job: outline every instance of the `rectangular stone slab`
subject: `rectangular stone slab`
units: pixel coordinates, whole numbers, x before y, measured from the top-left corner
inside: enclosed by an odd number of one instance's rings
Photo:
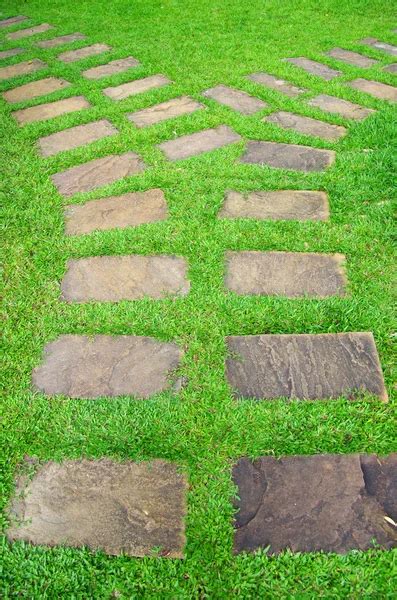
[[[309,105],[314,106],[326,112],[329,112],[334,114],[338,114],[347,119],[362,120],[376,112],[372,109],[365,108],[359,105],[343,99],[323,94],[321,94],[309,101]]]
[[[19,15],[0,20],[0,28],[2,28],[12,26],[21,22],[28,20],[27,16]]]
[[[85,40],[86,36],[83,34],[77,32],[75,33],[60,36],[47,40],[41,41],[36,43],[36,46],[45,49],[49,49],[53,48],[78,41]]]
[[[361,39],[361,43],[369,46],[378,50],[381,50],[385,52],[394,56],[397,56],[397,46],[396,46],[383,42],[380,41],[375,38],[366,38],[362,40]]]
[[[217,86],[203,92],[203,96],[214,100],[219,103],[227,106],[245,115],[251,115],[268,107],[268,104],[261,100],[250,95],[245,92],[222,85]]]
[[[3,97],[7,102],[12,103],[22,102],[62,90],[72,85],[67,80],[51,77],[28,83],[3,93]]]
[[[96,230],[122,229],[163,220],[167,218],[167,205],[163,192],[159,189],[154,189],[142,192],[133,192],[118,196],[113,196],[91,201],[84,204],[69,205],[65,211],[66,235],[77,235],[86,234]]]
[[[233,480],[237,488],[238,499],[234,502],[237,512],[235,522],[234,551],[239,552],[268,548],[268,554],[276,554],[287,549],[293,552],[315,552],[320,551],[344,554],[351,550],[367,550],[374,547],[373,541],[382,549],[389,549],[397,546],[396,528],[386,518],[394,520],[392,516],[397,511],[397,500],[392,495],[393,491],[397,492],[397,454],[392,454],[385,458],[379,458],[375,455],[344,455],[320,455],[286,456],[279,459],[271,456],[262,456],[253,461],[243,457],[233,466]]]
[[[243,336],[232,336],[227,338],[227,345],[229,356],[226,361],[226,372],[228,381],[238,397],[270,400],[283,397],[304,400],[334,399],[343,396],[351,398],[363,390],[378,397],[383,401],[387,401],[387,394],[377,351],[372,333],[354,333],[322,334],[278,334]]]
[[[88,46],[74,50],[66,51],[62,53],[58,56],[58,59],[65,63],[69,63],[79,61],[89,57],[98,55],[111,50],[111,47],[106,44],[98,44],[100,43]]]
[[[187,480],[176,464],[158,460],[138,463],[112,461],[108,459],[92,460],[65,460],[60,464],[53,462],[37,463],[33,478],[21,475],[17,480],[16,490],[9,512],[11,525],[7,533],[9,541],[22,540],[36,545],[55,546],[88,547],[94,551],[101,550],[110,555],[125,555],[141,557],[157,555],[152,549],[157,548],[159,557],[182,558],[185,544],[184,523],[186,507]],[[31,469],[36,464],[30,459],[25,465]]]
[[[272,75],[262,72],[258,73],[255,73],[247,76],[248,78],[256,83],[275,90],[289,97],[295,97],[307,91],[294,85],[289,82]]]
[[[43,33],[49,30],[54,29],[54,27],[46,23],[40,25],[20,30],[10,33],[6,36],[8,40],[14,40],[21,39],[35,35]]]
[[[124,300],[133,300],[148,297],[156,299],[161,299],[171,295],[183,296],[189,293],[190,283],[186,278],[187,270],[187,262],[183,258],[175,256],[160,256],[131,255],[127,256],[98,256],[68,261],[67,271],[61,283],[62,299],[73,302],[103,301],[116,302]]]
[[[20,54],[21,53],[25,52],[25,48],[11,48],[11,49],[0,51],[0,60],[3,60]]]
[[[328,81],[333,79],[338,76],[342,74],[341,71],[333,69],[325,64],[321,63],[302,57],[296,58],[290,58],[284,59],[288,62],[303,69],[308,73],[322,78]]]
[[[39,139],[37,142],[41,156],[51,156],[63,151],[70,150],[88,144],[92,143],[100,139],[118,134],[118,131],[108,120],[104,119],[83,125],[79,125],[50,135]]]
[[[309,172],[314,171],[322,171],[332,165],[335,160],[335,152],[330,150],[323,150],[306,146],[280,143],[273,142],[249,141],[245,152],[240,160],[244,163],[266,165],[275,168],[279,168],[303,171]]]
[[[323,298],[335,295],[345,296],[346,278],[344,268],[344,256],[337,254],[332,255],[315,253],[287,252],[270,252],[248,251],[235,252],[229,251],[226,255],[226,267],[225,286],[240,295],[252,294],[257,295],[285,296],[290,298],[305,297]]]
[[[388,65],[383,68],[383,70],[389,72],[393,74],[396,74],[397,72],[397,63],[393,63],[393,64]]]
[[[379,61],[368,57],[356,52],[351,51],[336,47],[327,52],[326,54],[331,57],[356,67],[369,68],[379,63]]]
[[[200,109],[204,108],[202,104],[187,96],[182,96],[135,112],[127,114],[127,118],[139,128],[141,128],[156,124],[163,121],[183,115],[192,113]]]
[[[163,75],[154,75],[146,78],[133,81],[112,87],[104,88],[103,93],[114,101],[119,101],[138,94],[173,83],[168,78]]]
[[[161,143],[158,147],[163,151],[166,157],[170,160],[176,160],[188,158],[202,153],[211,151],[235,142],[240,141],[241,137],[226,125],[221,125],[216,128],[203,130],[192,134],[182,136],[178,138]]]
[[[271,114],[262,119],[265,122],[269,122],[285,129],[291,129],[301,134],[314,136],[331,141],[334,141],[346,135],[347,131],[345,127],[327,123],[319,120],[304,116],[284,111],[280,111]]]
[[[87,79],[98,79],[120,73],[132,68],[140,66],[140,62],[131,56],[125,58],[113,60],[106,64],[93,67],[87,70],[83,71],[82,75]]]
[[[388,101],[397,102],[397,88],[393,86],[382,83],[377,81],[373,81],[360,78],[347,82],[347,85],[355,89],[368,94],[374,97],[379,99]]]
[[[266,220],[326,221],[329,217],[329,211],[327,193],[318,191],[283,190],[276,191],[255,191],[246,194],[234,191],[227,191],[224,204],[219,214],[219,218],[248,218]]]
[[[44,62],[38,59],[31,59],[33,60],[26,61],[12,65],[0,68],[0,80],[3,80],[32,73],[47,66]]]
[[[91,106],[83,96],[76,96],[65,99],[59,100],[54,102],[46,103],[12,112],[12,114],[19,124],[23,124],[51,119],[61,115],[85,109]]]
[[[120,179],[142,172],[145,167],[143,162],[138,155],[132,152],[128,152],[122,155],[111,155],[101,158],[92,160],[86,163],[70,168],[65,171],[53,175],[52,179],[60,194],[66,197],[72,196],[77,193],[87,192],[99,187],[112,183]]]

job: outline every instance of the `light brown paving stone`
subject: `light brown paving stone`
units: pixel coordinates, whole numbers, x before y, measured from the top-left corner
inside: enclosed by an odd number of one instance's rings
[[[159,556],[174,558],[183,558],[185,539],[185,526],[187,481],[185,475],[179,472],[178,465],[160,460],[139,463],[112,461],[108,459],[92,460],[66,460],[59,464],[52,461],[39,465],[32,479],[21,475],[17,481],[16,491],[10,508],[11,526],[8,532],[8,540],[22,540],[35,544],[50,546],[88,547],[93,550],[101,550],[110,555],[153,556],[153,549],[158,548]],[[28,464],[32,469],[31,460]]]
[[[21,53],[22,53],[26,50],[23,48],[10,48],[12,49],[1,51],[0,52],[0,60],[3,60],[20,54]]]
[[[317,191],[285,190],[278,191],[256,191],[245,194],[234,191],[227,191],[224,204],[219,214],[219,218],[249,218],[265,220],[275,220],[324,221],[329,218],[329,211],[327,195],[325,192]]]
[[[142,172],[145,167],[143,162],[135,152],[128,152],[121,155],[111,155],[101,158],[92,160],[88,162],[66,170],[52,176],[52,179],[60,194],[67,197],[77,193],[86,192],[94,189],[114,182],[120,179]]]
[[[58,59],[65,63],[69,63],[79,61],[89,57],[98,55],[110,50],[112,48],[106,44],[94,44],[89,46],[88,46],[74,50],[66,51],[62,53],[58,56]]]
[[[175,375],[175,370],[179,367],[183,352],[175,343],[163,342],[150,337],[97,335],[93,337],[78,335],[62,335],[56,340],[46,345],[42,364],[34,369],[32,377],[33,386],[47,395],[61,394],[69,397],[93,399],[104,396],[111,397],[129,395],[139,398],[147,398],[162,391],[172,388],[177,391],[183,382]]]
[[[28,20],[27,16],[19,15],[17,16],[11,17],[4,19],[0,20],[0,28],[2,28],[14,25],[24,21]]]
[[[313,400],[332,399],[342,396],[352,397],[359,392],[365,391],[387,402],[387,396],[378,355],[372,333],[358,333],[314,334],[278,334],[247,336],[232,336],[227,338],[227,345],[230,355],[226,362],[227,379],[238,397],[265,399],[269,400],[282,397]]]
[[[75,33],[60,36],[47,40],[41,41],[36,43],[36,47],[37,46],[44,49],[49,49],[57,47],[62,45],[71,43],[76,41],[85,40],[86,36],[83,34],[77,32]]]
[[[275,168],[279,168],[303,171],[309,172],[314,171],[322,171],[332,165],[335,159],[335,152],[328,150],[322,150],[305,146],[272,142],[249,141],[244,155],[240,160],[244,163],[266,165]]]
[[[285,296],[291,298],[302,297],[306,296],[320,298],[336,295],[341,296],[345,295],[346,278],[344,267],[344,256],[337,254],[331,255],[314,253],[288,252],[269,252],[247,251],[236,252],[228,251],[226,255],[226,267],[225,286],[232,291],[240,295],[256,295]]]
[[[3,93],[3,98],[10,103],[14,103],[26,101],[64,89],[70,86],[70,82],[63,79],[59,79],[52,77],[28,83]]]
[[[83,72],[82,74],[85,78],[90,79],[98,79],[120,73],[132,68],[136,67],[140,65],[139,61],[134,58],[130,56],[125,58],[119,59],[114,60],[106,64],[97,66],[89,69]]]
[[[321,63],[302,57],[296,58],[288,58],[284,60],[291,63],[303,69],[310,74],[320,77],[326,80],[331,80],[340,75],[341,75],[341,71],[333,69],[325,64]]]
[[[12,65],[0,68],[0,80],[3,80],[32,73],[47,66],[44,62],[38,59],[31,59],[33,60],[26,61]]]
[[[15,111],[12,114],[20,125],[37,121],[38,121],[51,119],[61,115],[91,107],[86,99],[82,96],[75,96],[69,98],[60,100],[31,107]]]
[[[156,75],[137,80],[112,87],[104,88],[103,93],[114,101],[119,101],[138,94],[157,88],[162,87],[171,83],[172,83],[168,78],[162,75]]]
[[[68,261],[68,269],[61,284],[62,298],[68,301],[78,302],[99,301],[117,302],[123,300],[133,300],[148,297],[160,299],[170,295],[184,296],[189,293],[190,283],[186,278],[187,264],[184,258],[173,256],[156,256],[130,255],[128,256],[98,256]]]
[[[385,66],[383,70],[394,74],[397,73],[397,63],[395,63]]]
[[[397,100],[397,88],[393,86],[382,83],[377,81],[373,81],[360,78],[350,81],[346,84],[355,89],[368,94],[376,98],[389,101],[396,102]]]
[[[379,63],[380,62],[376,60],[363,55],[359,53],[343,49],[337,47],[330,50],[326,54],[331,57],[349,64],[358,67],[365,68],[369,68]]]
[[[347,119],[361,120],[376,112],[372,109],[365,108],[359,105],[346,100],[324,94],[321,94],[309,101],[309,104],[327,112],[338,114]]]
[[[189,135],[182,136],[178,138],[164,142],[158,146],[164,153],[169,160],[176,160],[188,158],[206,152],[210,151],[238,141],[242,138],[227,126],[222,125],[216,128],[203,130]]]
[[[397,56],[397,46],[396,46],[383,42],[380,41],[375,38],[366,38],[362,40],[361,39],[361,43],[369,46],[374,48],[378,50],[381,50],[385,52],[394,56]]]
[[[139,128],[148,126],[173,118],[183,115],[192,113],[199,109],[204,108],[202,104],[187,96],[182,96],[135,112],[127,114],[127,118]]]
[[[142,192],[133,192],[118,196],[113,196],[91,201],[81,205],[77,204],[68,206],[65,211],[66,229],[66,235],[75,235],[86,234],[96,230],[105,230],[117,228],[122,229],[163,220],[167,218],[167,205],[163,192],[159,189],[154,189]]]
[[[262,72],[248,75],[248,79],[249,79],[263,86],[268,87],[286,95],[290,97],[295,97],[306,91],[284,80],[269,74]]]
[[[38,139],[38,144],[41,156],[50,156],[60,152],[69,150],[91,143],[108,136],[116,135],[118,131],[108,120],[104,119],[83,125],[79,125]]]
[[[397,453],[380,459],[375,455],[361,455],[357,454],[343,455],[321,454],[309,456],[287,456],[280,458],[262,456],[253,461],[247,458],[240,459],[233,467],[233,480],[237,487],[238,498],[234,504],[239,511],[236,515],[234,545],[235,552],[252,551],[262,548],[268,548],[268,554],[276,554],[287,549],[293,552],[309,552],[320,551],[344,554],[352,550],[367,550],[376,546],[389,550],[397,545],[397,530],[385,517],[394,520],[391,515],[397,513],[397,501],[391,492],[396,491],[397,471]]]
[[[54,28],[54,27],[46,23],[40,25],[20,30],[10,33],[6,36],[8,40],[13,40],[22,39],[28,37],[46,32]]]
[[[331,124],[312,118],[284,111],[280,111],[267,116],[262,120],[265,122],[269,122],[285,129],[291,129],[302,134],[316,136],[327,140],[334,141],[344,136],[347,132],[346,127]]]
[[[250,95],[245,92],[222,85],[217,86],[203,92],[203,96],[210,98],[239,112],[245,115],[250,115],[255,113],[268,107],[268,104],[261,100]]]

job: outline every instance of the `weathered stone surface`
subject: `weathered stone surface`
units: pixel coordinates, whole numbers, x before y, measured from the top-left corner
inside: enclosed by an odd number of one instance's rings
[[[77,193],[86,192],[140,172],[144,170],[145,166],[143,162],[138,155],[132,152],[129,152],[122,155],[111,155],[101,158],[92,160],[88,162],[66,170],[52,176],[52,179],[60,194],[67,197]]]
[[[204,97],[210,98],[239,112],[245,115],[250,115],[255,113],[268,107],[268,104],[258,98],[252,96],[245,92],[222,85],[219,85],[215,87],[207,90],[203,94]]]
[[[11,49],[0,51],[0,60],[3,60],[20,54],[21,53],[25,52],[25,48],[11,48]]]
[[[394,548],[397,544],[396,528],[384,518],[392,518],[386,506],[390,503],[396,511],[397,501],[388,493],[397,477],[397,453],[381,460],[374,455],[342,455],[285,456],[279,459],[271,456],[263,456],[253,461],[246,458],[241,458],[233,468],[233,479],[238,488],[239,499],[234,502],[239,511],[236,516],[234,546],[235,552],[249,551],[270,546],[268,554],[276,554],[289,548],[292,552],[306,552],[323,551],[343,554],[351,550],[366,550],[374,547],[374,542],[385,549]],[[369,461],[384,481],[385,498],[377,489],[372,490],[366,476],[366,465]]]
[[[63,35],[47,40],[41,41],[36,43],[36,47],[37,46],[44,49],[49,49],[54,48],[59,46],[86,39],[85,35],[77,32],[71,34]]]
[[[64,114],[81,110],[82,110],[91,106],[83,96],[75,96],[69,98],[60,100],[31,107],[15,111],[12,114],[20,125],[32,122],[51,119]]]
[[[49,77],[44,79],[28,83],[3,93],[3,97],[7,102],[12,103],[22,102],[59,91],[70,86],[70,82],[65,80],[52,77]]]
[[[309,101],[309,104],[327,112],[338,114],[347,119],[361,120],[376,112],[372,109],[365,108],[359,105],[343,99],[323,94],[321,94]]]
[[[216,128],[203,130],[189,135],[182,136],[178,138],[161,143],[158,147],[161,149],[169,160],[176,160],[183,159],[216,149],[241,140],[240,136],[227,126],[221,125]]]
[[[30,543],[51,546],[56,545],[78,547],[87,546],[93,550],[101,550],[110,555],[153,556],[154,548],[158,548],[159,557],[182,558],[185,543],[184,524],[186,505],[187,480],[175,464],[159,460],[139,463],[129,462],[115,462],[108,459],[94,460],[66,460],[59,464],[51,461],[37,466],[35,474],[31,480],[26,476],[20,476],[17,481],[16,491],[9,511],[12,525],[8,531],[8,540],[23,540]],[[32,459],[27,463],[32,469]]]
[[[19,15],[0,20],[0,28],[9,27],[7,26],[12,26],[21,22],[28,20],[27,16]]]
[[[42,156],[50,156],[62,151],[66,151],[91,143],[108,136],[116,135],[118,131],[108,120],[104,119],[83,125],[79,125],[38,139],[38,145]]]
[[[131,255],[127,256],[98,256],[68,261],[68,269],[61,284],[62,298],[68,301],[78,302],[99,301],[106,301],[115,302],[123,300],[133,300],[148,297],[160,299],[170,295],[184,296],[189,293],[190,283],[186,278],[187,266],[185,259],[175,256],[160,256]]]
[[[0,68],[0,80],[3,80],[32,73],[47,66],[44,62],[38,59],[31,59],[33,60],[26,61],[12,65]]]
[[[325,192],[317,191],[285,190],[278,191],[256,191],[245,194],[234,191],[227,191],[225,202],[219,214],[219,218],[249,218],[269,220],[274,220],[323,221],[329,219],[329,211],[327,195]]]
[[[384,42],[382,42],[374,38],[369,37],[362,40],[361,39],[361,43],[369,46],[374,48],[378,50],[381,50],[385,52],[394,56],[397,56],[397,46],[392,45]]]
[[[173,83],[168,78],[162,75],[154,75],[152,76],[137,80],[122,84],[117,86],[105,88],[102,92],[114,101],[119,101],[138,94]]]
[[[322,298],[334,295],[345,295],[346,278],[344,270],[344,255],[332,255],[312,253],[242,251],[238,252],[228,251],[226,255],[226,272],[225,283],[226,287],[240,295],[248,294],[285,296],[292,298],[304,296]]]
[[[106,44],[98,44],[100,43],[88,46],[74,50],[66,51],[62,53],[58,56],[58,59],[65,63],[69,63],[79,61],[89,57],[98,55],[110,50],[112,48]]]
[[[397,73],[397,63],[395,63],[385,66],[383,70],[389,72],[393,74]]]
[[[322,150],[306,146],[280,143],[273,142],[249,141],[245,153],[241,159],[241,162],[255,164],[266,165],[275,168],[289,169],[303,171],[321,171],[333,164],[335,157],[335,152],[328,150]]]
[[[341,71],[333,69],[328,66],[306,58],[302,57],[296,58],[290,58],[284,59],[287,61],[303,69],[310,74],[320,77],[328,81],[340,75],[341,75]]]
[[[82,74],[85,78],[90,79],[98,79],[120,73],[132,68],[136,67],[140,65],[139,61],[134,58],[130,56],[125,58],[113,60],[106,64],[97,66],[89,69],[83,72]]]
[[[20,30],[10,33],[6,36],[8,40],[14,40],[21,39],[35,35],[43,33],[49,30],[54,29],[54,27],[46,23],[40,25]]]
[[[248,79],[249,79],[257,83],[275,90],[280,92],[290,97],[295,97],[302,93],[306,91],[284,80],[263,72],[248,75]]]
[[[365,68],[369,68],[378,63],[379,61],[368,57],[356,52],[351,51],[336,47],[327,52],[326,54],[331,57],[357,67]]]
[[[310,135],[333,141],[343,137],[347,132],[345,127],[327,123],[316,119],[284,111],[280,111],[267,116],[262,120],[265,122],[269,122],[285,129],[292,129],[297,132],[306,135]]]
[[[183,115],[192,113],[199,109],[204,108],[202,104],[187,96],[182,96],[135,112],[127,114],[127,118],[139,128],[148,126],[173,118]]]
[[[65,211],[66,227],[66,235],[73,235],[86,234],[96,230],[106,230],[116,228],[122,229],[147,223],[156,222],[167,218],[167,205],[163,192],[159,189],[153,189],[142,192],[133,192],[118,196],[108,197],[91,201],[81,205],[76,204],[68,206]]]
[[[377,81],[373,81],[360,78],[354,80],[346,83],[351,87],[360,91],[368,94],[380,99],[395,102],[397,101],[397,88],[393,86],[382,83]]]

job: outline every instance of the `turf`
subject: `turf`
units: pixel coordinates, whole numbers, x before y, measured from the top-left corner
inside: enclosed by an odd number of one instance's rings
[[[2,15],[27,14],[34,24],[48,22],[56,26],[55,36],[78,31],[88,35],[88,43],[103,42],[113,46],[111,53],[66,66],[55,59],[60,51],[85,45],[84,41],[51,51],[34,48],[31,38],[3,43],[1,47],[24,46],[27,53],[2,62],[1,66],[34,57],[46,60],[49,69],[1,83],[0,91],[50,75],[63,77],[74,84],[47,100],[82,94],[94,105],[88,110],[19,128],[10,115],[10,106],[1,100],[1,194],[5,207],[5,353],[1,480],[2,504],[5,508],[13,488],[14,472],[26,453],[45,459],[113,456],[117,460],[163,458],[181,463],[189,475],[186,560],[114,558],[84,550],[33,547],[1,541],[0,571],[2,596],[32,598],[394,598],[397,553],[372,551],[344,556],[288,553],[269,558],[263,553],[233,556],[231,463],[243,455],[373,452],[383,455],[395,450],[395,406],[393,402],[393,339],[392,284],[393,279],[392,210],[397,131],[395,107],[344,86],[344,82],[361,76],[364,72],[321,55],[336,45],[379,59],[381,64],[365,71],[365,77],[392,84],[394,76],[380,68],[393,61],[389,55],[357,44],[368,35],[395,44],[392,3],[385,0],[250,0],[164,0],[52,2],[5,0]],[[374,331],[390,398],[388,406],[368,397],[322,402],[275,401],[270,403],[235,401],[224,378],[225,336],[230,334],[343,332]],[[146,402],[127,398],[87,401],[47,397],[31,390],[31,369],[40,362],[44,344],[63,333],[147,335],[178,342],[187,350],[181,371],[188,383],[176,399],[165,392]],[[77,195],[72,202],[156,187],[164,189],[171,217],[166,222],[66,239],[63,232],[63,201],[48,176],[89,159],[134,150],[151,166],[143,173],[88,194]],[[191,293],[182,299],[70,305],[59,301],[59,285],[69,257],[130,253],[171,253],[187,257]],[[224,252],[229,249],[341,252],[347,256],[349,296],[322,300],[240,297],[224,290]],[[324,189],[330,196],[331,220],[326,223],[268,222],[216,219],[226,190],[289,189]],[[338,150],[336,164],[326,172],[305,174],[237,163],[247,139],[300,143]],[[243,142],[186,161],[168,163],[156,146],[161,141],[224,123],[243,136]],[[46,159],[40,159],[34,145],[38,137],[99,118],[109,118],[120,130],[119,136]],[[349,126],[349,135],[339,143],[327,143],[262,123],[259,118],[279,108]],[[207,105],[206,110],[137,131],[123,114],[187,93]],[[248,118],[201,97],[200,92],[219,83],[235,86],[267,101],[271,108]],[[333,94],[378,110],[364,122],[354,123],[307,106],[307,100],[319,92]],[[161,72],[172,79],[174,84],[115,104],[101,94],[100,88]],[[141,68],[97,82],[82,79],[82,69],[130,54],[141,61]],[[309,90],[300,99],[290,99],[246,80],[244,75],[262,70],[278,75]],[[305,56],[342,69],[343,76],[329,83],[310,76],[281,59],[290,56]],[[40,104],[46,97],[11,108]],[[34,39],[53,38],[53,31]]]

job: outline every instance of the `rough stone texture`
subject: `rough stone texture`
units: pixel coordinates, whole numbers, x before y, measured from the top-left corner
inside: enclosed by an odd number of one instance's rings
[[[163,75],[154,75],[152,76],[137,80],[122,84],[117,86],[105,88],[102,92],[114,101],[119,101],[138,94],[157,88],[162,87],[171,83],[172,83],[168,78]]]
[[[310,135],[333,141],[338,139],[346,135],[347,131],[345,127],[327,123],[316,119],[284,111],[280,111],[267,116],[262,120],[265,122],[269,122],[285,129],[291,129],[299,133],[306,135]]]
[[[169,160],[176,160],[183,159],[216,149],[241,140],[240,136],[227,126],[221,125],[216,128],[203,130],[192,134],[182,136],[178,138],[164,142],[158,146],[164,153]]]
[[[397,546],[397,534],[395,526],[385,520],[385,515],[392,519],[388,506],[392,505],[395,513],[397,506],[396,496],[392,497],[390,492],[397,479],[397,453],[380,460],[374,455],[346,455],[287,456],[279,459],[270,456],[263,456],[253,461],[246,458],[241,458],[233,468],[233,479],[238,488],[239,499],[234,502],[239,511],[236,516],[234,546],[235,552],[249,551],[270,546],[268,553],[273,555],[289,548],[292,552],[306,552],[323,551],[343,554],[353,549],[364,550],[374,547],[373,541],[383,548],[388,549]],[[382,482],[380,489],[371,485],[373,481],[366,479],[367,464],[373,465]]]
[[[354,333],[322,334],[283,334],[248,336],[233,336],[227,338],[227,344],[230,355],[226,362],[227,379],[238,397],[252,398],[269,400],[282,397],[313,400],[332,399],[342,396],[353,397],[360,391],[365,391],[379,397],[382,401],[387,401],[387,394],[384,384],[382,371],[372,333]]]
[[[101,550],[110,555],[151,556],[156,547],[161,557],[182,558],[185,543],[184,524],[186,505],[187,480],[175,464],[159,460],[139,463],[129,462],[115,462],[108,459],[94,460],[68,460],[58,464],[51,461],[36,466],[36,472],[31,480],[25,475],[18,478],[15,494],[9,511],[12,524],[8,532],[8,540],[23,540],[30,543],[51,546],[56,545],[78,547],[87,546],[93,550]],[[27,465],[32,468],[32,458]]]
[[[89,69],[83,72],[82,74],[85,78],[90,79],[98,79],[120,73],[132,68],[136,67],[140,65],[139,61],[134,58],[130,56],[125,58],[113,60],[106,64],[97,66]]]
[[[60,100],[31,107],[15,111],[12,114],[19,124],[24,124],[38,121],[51,119],[61,115],[91,107],[89,103],[83,96],[75,96],[69,98]]]
[[[372,109],[365,108],[359,105],[343,99],[324,94],[320,94],[308,102],[310,105],[321,109],[321,110],[335,114],[338,114],[347,119],[362,120],[375,112],[377,112]]]
[[[280,92],[290,97],[295,97],[306,91],[284,80],[263,72],[248,75],[248,79],[249,79],[257,83],[275,90]]]
[[[359,78],[354,80],[346,83],[351,87],[360,91],[368,94],[379,99],[395,102],[397,101],[397,88],[393,86],[378,82]]]
[[[222,85],[219,85],[215,87],[207,90],[203,94],[203,96],[214,100],[221,104],[225,105],[245,115],[251,115],[268,107],[268,104],[258,98],[252,96],[245,92]]]
[[[21,39],[35,35],[43,33],[49,30],[54,29],[54,27],[46,23],[40,25],[10,33],[6,36],[8,40],[14,40]]]
[[[242,251],[238,252],[228,251],[226,255],[226,272],[225,283],[226,287],[240,295],[248,294],[285,296],[292,298],[305,296],[321,298],[336,295],[345,295],[346,279],[344,269],[344,255],[333,255],[310,253]]]
[[[289,169],[309,172],[312,171],[321,171],[332,165],[335,159],[335,152],[328,150],[322,150],[306,146],[280,143],[273,142],[249,141],[245,153],[241,159],[243,163],[266,165],[275,168]]]
[[[143,192],[133,192],[118,196],[108,197],[91,201],[81,205],[70,205],[65,209],[66,231],[67,235],[87,234],[95,230],[106,230],[116,228],[122,229],[163,220],[167,218],[167,205],[163,192],[159,189],[154,189]]]
[[[138,155],[132,152],[128,152],[122,155],[111,155],[101,158],[92,160],[88,162],[66,170],[52,176],[52,179],[60,194],[69,197],[76,193],[87,192],[94,189],[114,182],[118,180],[138,173],[143,171],[145,167],[143,162]]]
[[[11,48],[11,49],[0,51],[0,60],[8,59],[9,58],[20,54],[21,53],[25,52],[25,48]]]
[[[383,70],[389,72],[393,74],[397,73],[397,63],[395,63],[385,66]]]
[[[369,68],[374,65],[378,64],[379,61],[368,57],[356,52],[351,51],[336,47],[327,52],[326,54],[331,57],[357,67],[365,68]]]
[[[9,27],[7,26],[12,26],[21,22],[28,20],[27,16],[19,15],[0,20],[0,28]]]
[[[59,91],[70,86],[70,82],[65,80],[52,77],[49,77],[44,79],[28,83],[3,93],[3,97],[7,102],[12,103],[22,102]]]
[[[333,69],[330,67],[321,63],[302,57],[296,58],[288,58],[284,60],[291,63],[303,69],[310,74],[320,77],[328,81],[342,74],[341,71]]]
[[[382,42],[374,38],[369,37],[362,40],[361,39],[361,43],[369,46],[374,48],[378,50],[381,50],[385,52],[394,56],[397,56],[397,46],[392,45],[384,42]]]
[[[0,68],[0,80],[3,80],[32,73],[47,66],[44,62],[38,59],[31,59],[33,60],[26,61],[12,65]]]
[[[127,118],[139,128],[148,126],[173,118],[183,115],[192,113],[200,109],[204,108],[202,104],[187,96],[182,96],[135,112],[127,114]]]
[[[325,192],[317,191],[285,190],[278,191],[256,191],[245,194],[234,191],[227,191],[225,202],[219,214],[220,218],[249,218],[269,220],[274,220],[323,221],[329,219],[329,211],[327,195]]]
[[[94,44],[89,46],[88,46],[74,50],[66,51],[62,53],[58,56],[58,59],[65,63],[69,63],[79,61],[89,57],[98,55],[111,50],[111,47],[106,44]]]
[[[49,49],[54,48],[59,46],[86,39],[86,35],[76,32],[78,33],[74,33],[60,36],[47,40],[41,41],[36,43],[36,47],[37,46],[44,49]]]
[[[38,145],[42,156],[50,156],[62,151],[66,151],[91,143],[108,136],[116,135],[118,131],[108,120],[104,119],[83,125],[79,125],[38,139]]]

